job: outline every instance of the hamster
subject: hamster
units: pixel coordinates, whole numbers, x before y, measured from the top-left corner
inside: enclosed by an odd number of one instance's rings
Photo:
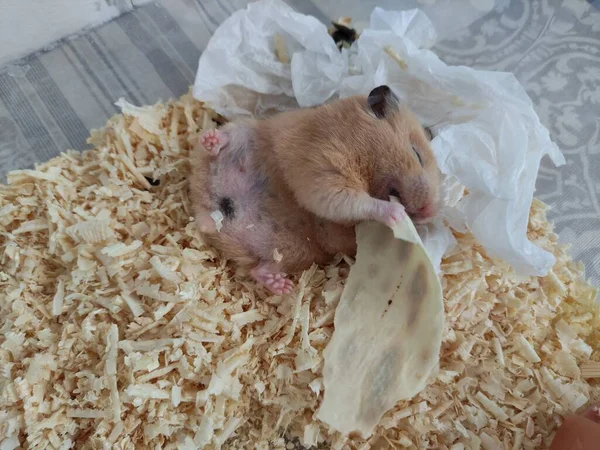
[[[240,266],[248,268],[252,277],[278,295],[291,292],[293,284],[286,275],[308,268],[312,263],[325,264],[337,253],[354,254],[356,250],[354,226],[363,220],[375,220],[391,226],[408,216],[418,223],[434,216],[440,208],[440,173],[425,130],[414,115],[402,106],[388,86],[378,86],[366,96],[354,96],[317,107],[286,112],[265,120],[249,120],[232,122],[217,130],[207,130],[200,136],[200,149],[191,156],[190,198],[196,222],[207,241]],[[210,213],[219,209],[224,218],[220,231]],[[390,197],[397,197],[401,203],[390,202]]]

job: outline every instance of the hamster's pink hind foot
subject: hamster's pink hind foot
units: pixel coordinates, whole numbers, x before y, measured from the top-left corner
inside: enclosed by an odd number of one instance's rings
[[[251,270],[250,274],[255,280],[269,289],[273,294],[278,295],[288,294],[291,293],[294,286],[293,282],[287,278],[285,273],[274,270],[273,265],[268,263],[262,263]]]
[[[205,150],[210,154],[214,156],[217,156],[221,150],[225,148],[229,144],[229,139],[228,135],[224,132],[214,129],[204,131],[200,137],[200,141]]]

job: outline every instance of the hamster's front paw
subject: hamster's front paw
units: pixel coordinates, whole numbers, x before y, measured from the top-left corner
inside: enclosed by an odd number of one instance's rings
[[[377,212],[374,219],[392,228],[407,217],[404,207],[399,203],[382,201],[378,205]]]
[[[210,154],[216,157],[222,149],[226,147],[229,142],[229,138],[226,133],[215,129],[211,129],[203,132],[200,137],[200,141],[205,150]]]

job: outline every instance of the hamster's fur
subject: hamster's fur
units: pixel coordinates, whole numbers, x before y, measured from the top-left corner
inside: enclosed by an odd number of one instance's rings
[[[440,175],[426,132],[413,114],[401,105],[388,86],[379,86],[368,95],[351,97],[318,107],[286,112],[265,120],[231,122],[218,130],[207,130],[201,137],[201,148],[191,157],[190,197],[198,225],[209,241],[228,258],[249,269],[255,279],[277,294],[289,293],[293,286],[286,274],[306,269],[313,263],[325,263],[337,253],[353,254],[356,249],[354,225],[363,220],[377,220],[390,226],[408,215],[415,221],[427,220],[438,212],[440,199]],[[224,215],[222,228],[218,233],[211,213],[219,209]],[[284,257],[281,261],[274,260],[275,249]],[[390,202],[390,196],[399,197],[401,204]]]

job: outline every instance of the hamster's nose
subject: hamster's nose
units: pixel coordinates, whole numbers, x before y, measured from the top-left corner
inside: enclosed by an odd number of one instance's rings
[[[423,207],[419,209],[417,215],[421,218],[429,218],[435,215],[435,209],[432,203],[426,203]]]

